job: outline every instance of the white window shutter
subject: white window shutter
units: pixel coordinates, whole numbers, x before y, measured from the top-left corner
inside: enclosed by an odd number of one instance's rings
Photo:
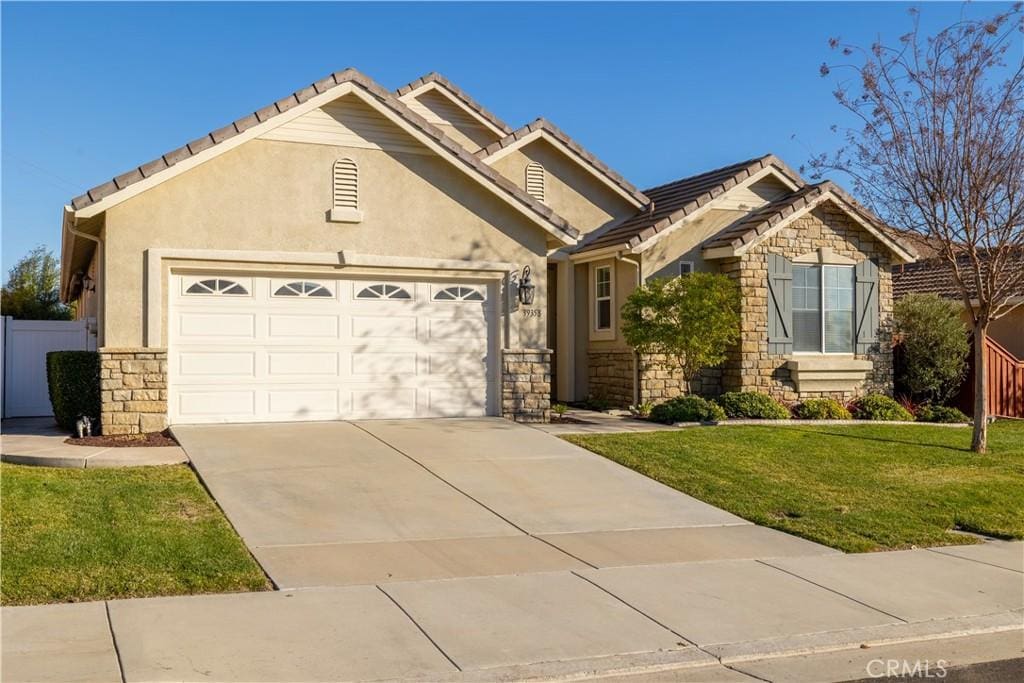
[[[540,163],[532,162],[526,166],[526,192],[540,202],[545,202],[545,169]]]

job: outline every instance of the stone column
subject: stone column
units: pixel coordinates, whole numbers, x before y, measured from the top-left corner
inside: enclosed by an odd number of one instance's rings
[[[502,414],[505,418],[519,422],[546,422],[550,420],[551,364],[551,349],[504,349],[502,361]]]
[[[102,433],[109,435],[159,432],[167,427],[167,350],[162,348],[100,348],[101,416]]]

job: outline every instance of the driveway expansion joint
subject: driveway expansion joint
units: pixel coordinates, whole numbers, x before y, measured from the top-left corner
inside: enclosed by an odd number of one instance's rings
[[[389,599],[438,651],[443,656],[461,673],[463,669],[430,635],[400,603],[380,585],[374,586]]]
[[[111,618],[110,612],[109,601],[104,601],[104,611],[114,653],[119,674],[121,679],[121,683],[127,683],[125,672],[119,647]]]

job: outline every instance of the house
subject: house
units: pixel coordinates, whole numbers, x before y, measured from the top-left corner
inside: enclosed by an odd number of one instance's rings
[[[726,365],[707,373],[703,390],[752,389],[787,398],[892,390],[892,358],[887,329],[891,308],[891,265],[915,260],[912,251],[882,230],[878,221],[832,183],[809,184],[777,158],[767,155],[642,192],[543,118],[515,130],[448,80],[433,73],[392,92],[352,69],[338,72],[74,198],[63,212],[62,297],[79,301],[80,315],[96,318],[102,364],[102,423],[109,434],[151,431],[171,424],[352,418],[500,415],[519,420],[546,420],[551,398],[567,402],[597,395],[619,404],[664,398],[680,390],[672,374],[626,349],[619,328],[618,309],[639,281],[702,269],[728,273],[743,289],[743,339]]]

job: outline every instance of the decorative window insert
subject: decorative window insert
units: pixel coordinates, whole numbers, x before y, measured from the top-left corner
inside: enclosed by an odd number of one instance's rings
[[[242,285],[232,280],[224,279],[206,279],[195,282],[185,290],[185,294],[192,295],[247,295],[250,293]]]
[[[795,265],[793,269],[793,321],[794,351],[800,353],[838,353],[849,354],[854,352],[854,268],[847,266],[805,266]]]
[[[526,166],[525,175],[525,182],[526,192],[540,202],[545,202],[545,169],[540,163],[532,162]]]
[[[679,270],[679,276],[687,275],[692,273],[694,269],[694,265],[692,261],[685,261],[681,260],[678,262]]]
[[[612,326],[612,275],[610,266],[599,266],[594,269],[595,317],[595,329],[599,331],[610,330]]]
[[[464,286],[451,286],[440,290],[434,294],[433,299],[436,301],[456,301],[481,302],[485,300],[484,295],[476,288]]]
[[[396,285],[383,284],[376,284],[365,287],[356,294],[355,298],[359,300],[411,300],[412,297],[408,290]]]
[[[319,283],[307,281],[296,281],[282,285],[275,290],[273,294],[276,297],[308,297],[329,298],[333,296],[331,290]]]
[[[359,209],[358,182],[358,167],[355,161],[350,158],[343,158],[336,161],[333,166],[333,202],[329,220],[336,222],[358,222],[362,220],[362,213]]]

